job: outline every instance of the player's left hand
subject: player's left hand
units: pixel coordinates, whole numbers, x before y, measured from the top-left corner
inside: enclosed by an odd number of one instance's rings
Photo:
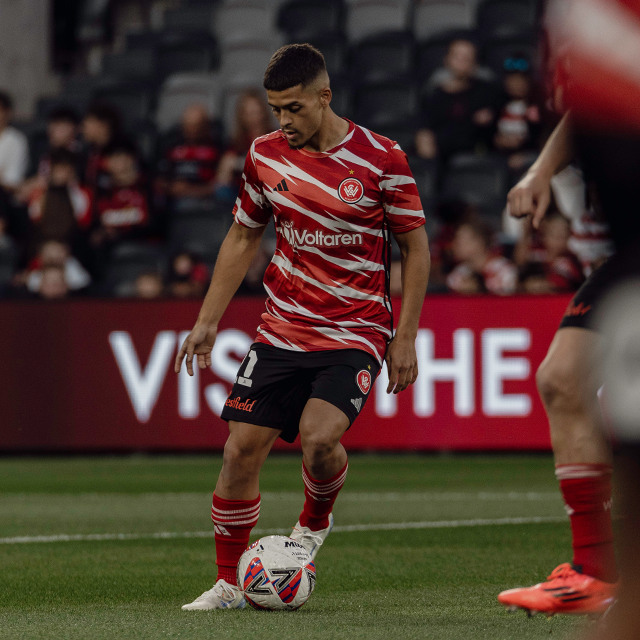
[[[418,373],[418,367],[415,346],[415,340],[396,335],[389,345],[385,358],[389,375],[389,384],[385,392],[397,394],[405,389],[417,379]]]

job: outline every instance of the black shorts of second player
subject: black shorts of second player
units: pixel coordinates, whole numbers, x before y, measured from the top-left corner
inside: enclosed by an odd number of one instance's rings
[[[594,330],[593,323],[599,306],[608,293],[616,286],[628,278],[640,276],[640,245],[634,245],[614,255],[592,273],[582,285],[573,298],[566,311],[560,324],[560,328],[571,327],[589,329]]]
[[[282,430],[280,437],[287,442],[294,442],[299,432],[299,423],[307,401],[311,398],[319,398],[335,406],[347,415],[351,426],[367,400],[380,369],[377,359],[362,350],[350,349],[310,352],[296,352],[260,343],[254,343],[239,369],[235,384],[221,414],[224,420],[242,422]]]

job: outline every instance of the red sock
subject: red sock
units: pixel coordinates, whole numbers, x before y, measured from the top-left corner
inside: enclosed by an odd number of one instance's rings
[[[611,480],[612,466],[607,464],[567,464],[556,466],[556,473],[571,522],[573,551],[574,551],[573,564],[585,574],[610,583],[616,582],[618,578],[613,545],[613,534],[611,518]]]
[[[329,524],[329,517],[337,496],[345,481],[348,468],[348,463],[334,476],[326,480],[318,481],[313,479],[303,463],[302,474],[305,487],[305,503],[299,519],[301,525],[315,531],[327,528]]]
[[[251,531],[257,522],[260,511],[260,496],[253,500],[228,500],[221,498],[214,493],[212,505],[212,520],[215,526],[216,565],[218,566],[218,580],[222,579],[233,585],[237,585],[236,570],[240,557],[247,547]]]

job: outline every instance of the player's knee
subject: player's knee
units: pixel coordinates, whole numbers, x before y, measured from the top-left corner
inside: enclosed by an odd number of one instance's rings
[[[339,437],[337,440],[330,436],[322,434],[315,433],[301,437],[301,443],[305,459],[312,467],[310,470],[313,474],[314,468],[322,468],[325,462],[332,457],[339,442]]]
[[[228,468],[232,467],[237,469],[247,467],[252,468],[256,468],[256,460],[260,459],[262,455],[261,449],[253,442],[229,438],[224,448],[223,460],[223,464]]]
[[[537,388],[544,403],[547,408],[561,407],[569,407],[579,403],[580,393],[580,376],[571,362],[562,362],[557,359],[545,359],[538,369],[536,375]]]

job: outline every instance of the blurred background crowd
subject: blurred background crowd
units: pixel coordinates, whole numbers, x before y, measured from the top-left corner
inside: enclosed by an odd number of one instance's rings
[[[67,0],[54,3],[54,63],[62,79],[59,93],[39,98],[31,118],[16,118],[11,93],[0,90],[0,297],[57,299],[70,296],[197,297],[204,295],[218,250],[230,225],[244,159],[253,139],[277,128],[260,83],[271,54],[284,43],[311,42],[324,53],[332,83],[334,112],[397,141],[408,155],[425,211],[433,258],[430,292],[469,294],[553,293],[575,291],[592,269],[612,252],[596,201],[585,189],[579,170],[570,166],[554,178],[552,209],[539,230],[509,218],[505,208],[507,190],[526,172],[561,115],[561,92],[554,86],[541,18],[542,8],[536,0]],[[275,247],[275,230],[271,224],[240,292],[263,294],[262,276]],[[392,263],[391,292],[400,293],[399,262]]]

